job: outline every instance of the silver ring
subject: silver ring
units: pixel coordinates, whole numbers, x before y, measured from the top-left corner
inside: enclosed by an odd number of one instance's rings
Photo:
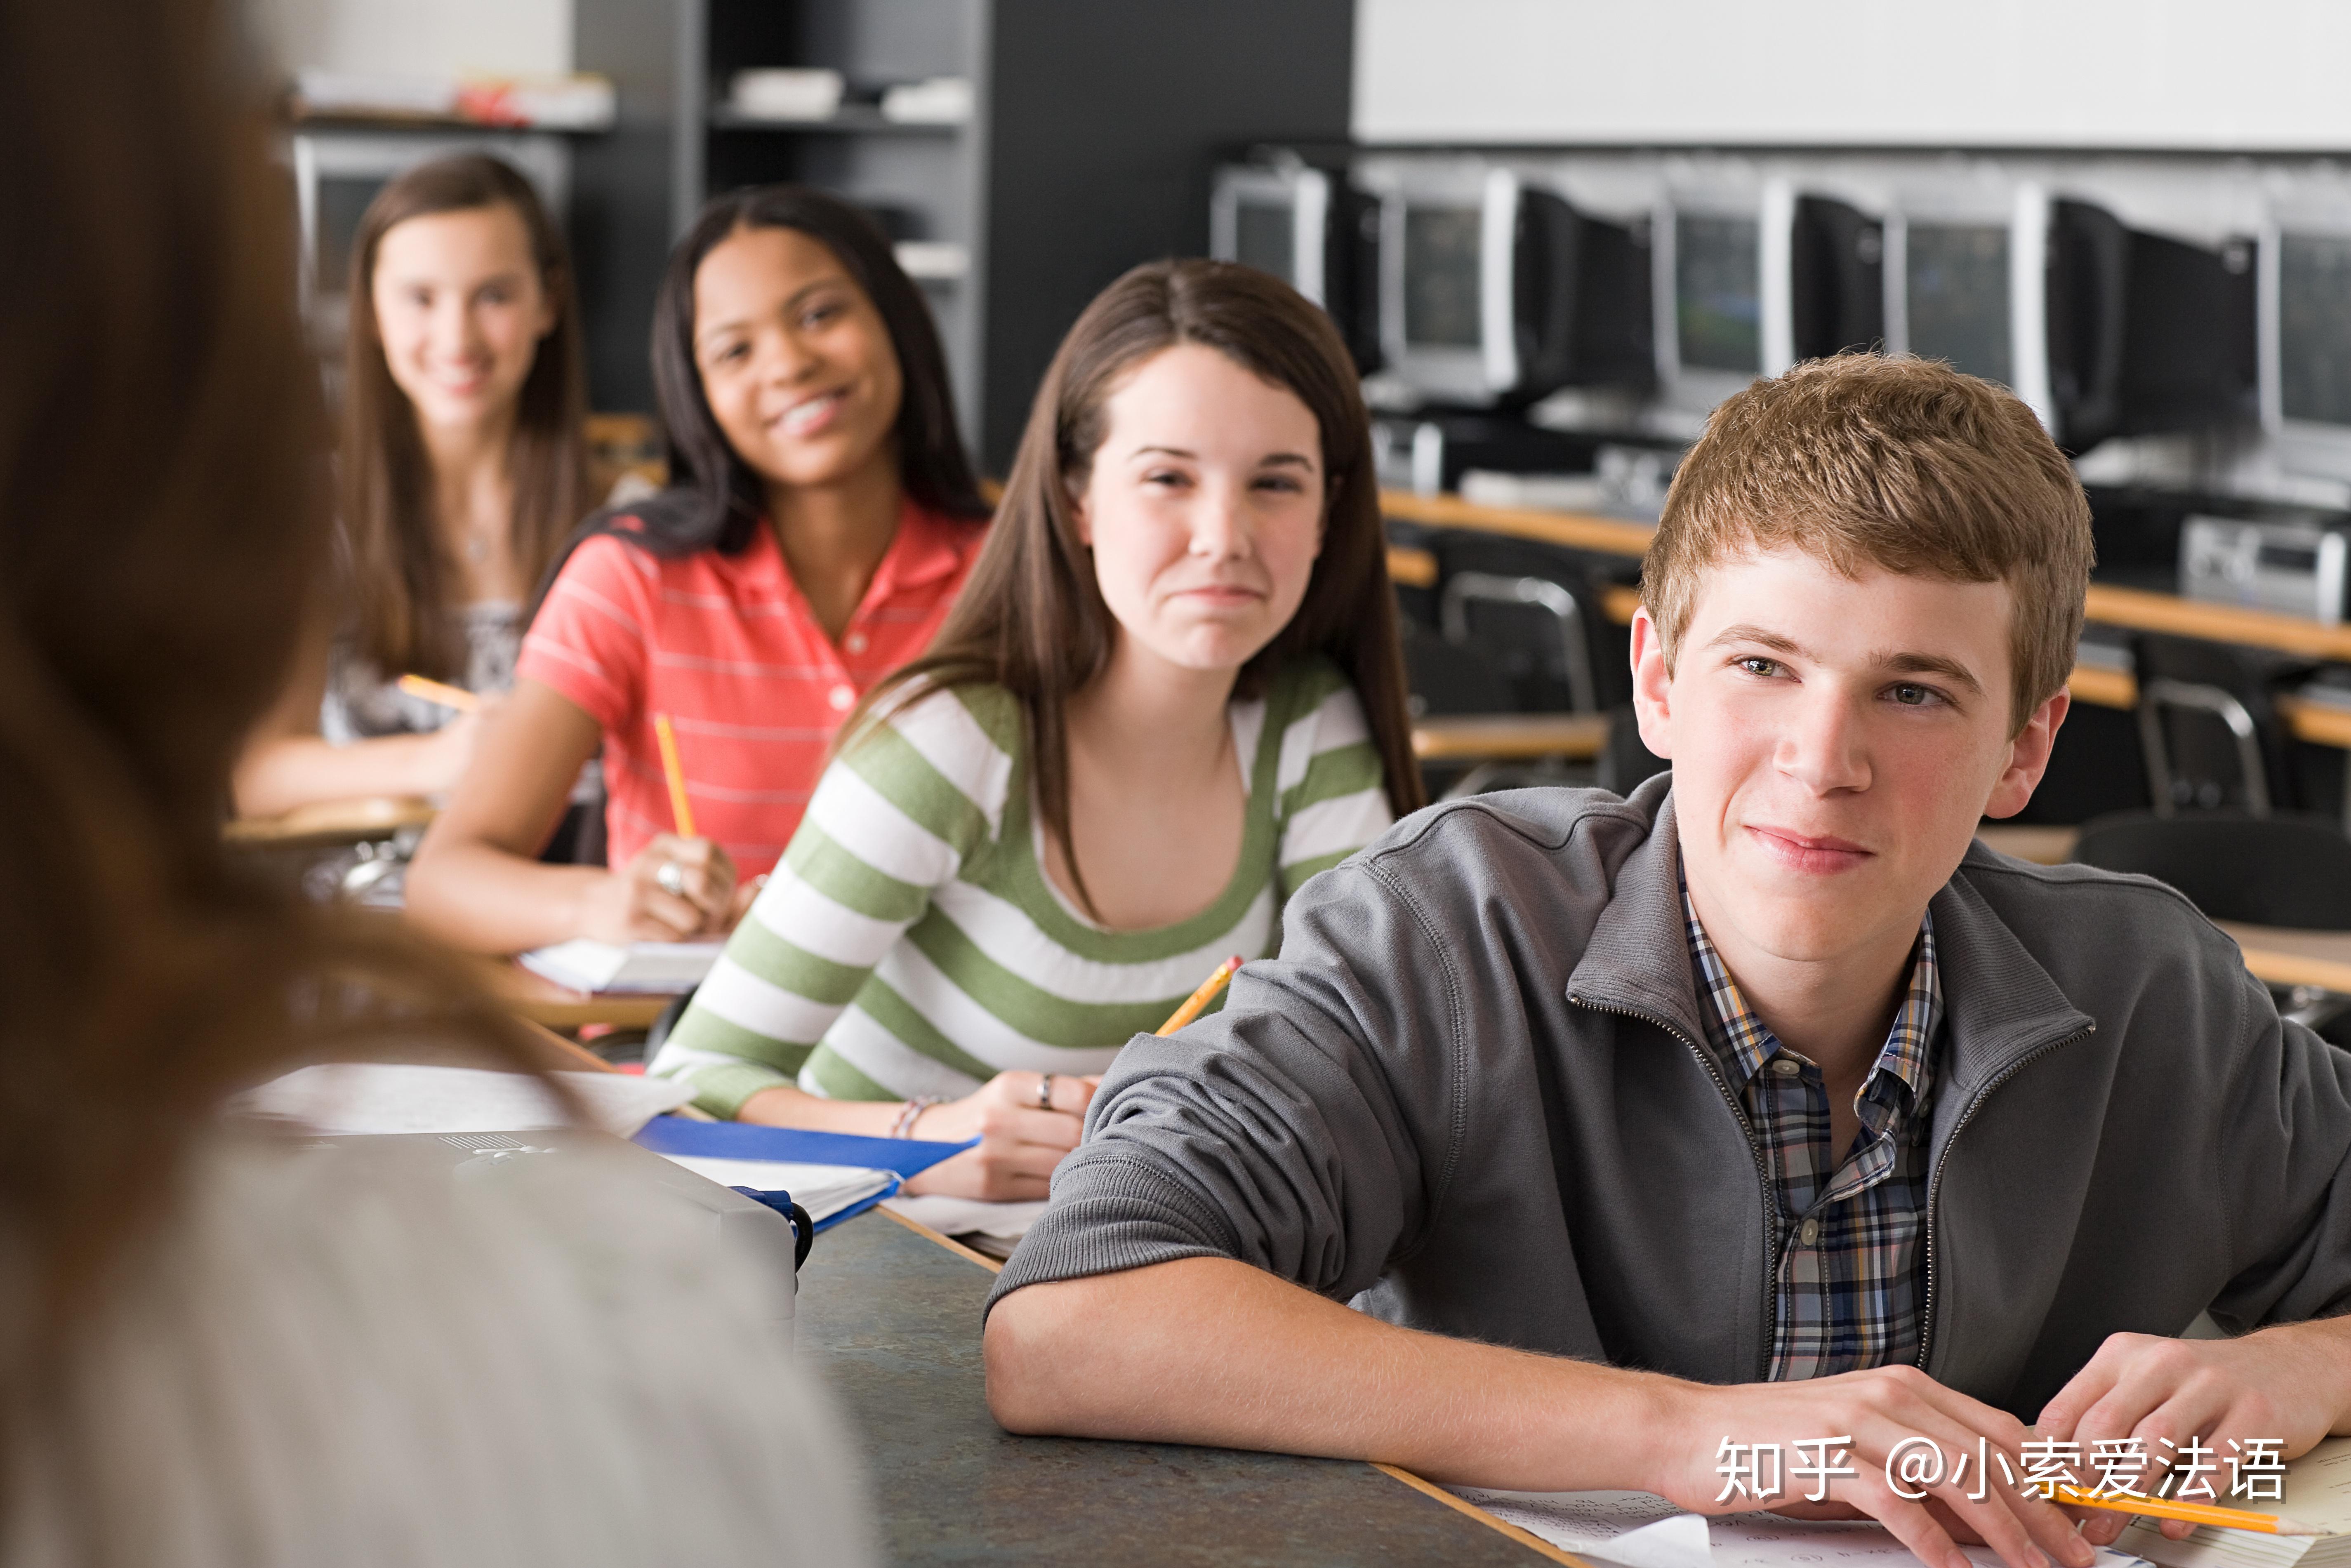
[[[683,896],[684,888],[684,868],[676,861],[664,861],[655,874],[656,884],[664,891],[674,896]]]
[[[1041,1075],[1037,1090],[1037,1107],[1040,1110],[1052,1110],[1051,1097],[1052,1087],[1056,1075],[1049,1072]]]

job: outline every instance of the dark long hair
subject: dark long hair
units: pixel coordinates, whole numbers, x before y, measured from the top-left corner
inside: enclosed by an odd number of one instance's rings
[[[286,681],[327,560],[324,414],[297,335],[287,193],[256,105],[236,96],[226,0],[78,0],[73,5],[0,5],[0,1227],[21,1308],[0,1348],[0,1413],[22,1412],[130,1244],[169,1215],[193,1147],[214,1134],[225,1097],[312,1054],[357,1051],[353,1030],[455,1033],[520,1061],[520,1037],[453,963],[381,923],[312,910],[230,864],[220,831],[232,761]],[[29,1437],[12,1413],[0,1441]]]
[[[826,246],[874,305],[889,333],[904,386],[895,430],[904,490],[914,502],[950,517],[980,520],[988,515],[960,439],[945,357],[929,308],[873,222],[855,207],[827,193],[799,185],[775,184],[713,197],[670,255],[655,302],[650,355],[667,447],[671,484],[661,495],[622,509],[640,528],[611,530],[659,556],[676,557],[708,549],[733,555],[747,548],[767,505],[759,479],[729,445],[707,403],[694,355],[694,285],[698,267],[712,249],[739,229],[767,227],[796,229]],[[614,519],[605,517],[588,531],[602,531]]]
[[[340,504],[349,555],[347,592],[356,607],[358,650],[380,670],[453,677],[462,673],[465,653],[450,611],[450,586],[458,574],[435,525],[436,495],[414,408],[391,376],[372,300],[372,284],[382,237],[397,224],[419,216],[502,206],[512,211],[523,225],[556,324],[541,340],[521,390],[508,459],[515,489],[510,546],[523,581],[535,582],[545,573],[590,507],[583,426],[587,402],[583,340],[573,277],[564,243],[528,179],[499,158],[471,152],[436,160],[403,172],[381,190],[361,218],[352,246],[340,465]]]
[[[1229,263],[1178,259],[1139,266],[1113,283],[1087,307],[1061,344],[1039,388],[990,537],[929,653],[881,682],[840,732],[845,745],[899,687],[919,678],[945,686],[994,683],[1010,690],[1021,706],[1040,814],[1085,896],[1071,832],[1065,706],[1107,665],[1116,622],[1102,596],[1072,507],[1105,435],[1106,402],[1128,370],[1176,344],[1201,344],[1300,397],[1318,423],[1326,477],[1324,534],[1303,601],[1287,625],[1239,671],[1236,695],[1256,695],[1280,667],[1318,654],[1332,659],[1354,685],[1381,758],[1387,799],[1399,816],[1426,803],[1410,736],[1405,685],[1365,407],[1349,353],[1327,315],[1270,275]]]

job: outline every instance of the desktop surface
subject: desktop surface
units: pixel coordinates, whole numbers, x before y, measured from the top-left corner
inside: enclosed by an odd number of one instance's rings
[[[797,1343],[801,1367],[820,1376],[857,1436],[885,1561],[894,1563],[1150,1564],[1332,1564],[1413,1563],[1528,1566],[1548,1557],[1364,1464],[1170,1445],[1013,1437],[998,1427],[985,1406],[979,1311],[995,1277],[984,1268],[876,1210],[820,1236],[800,1274]]]

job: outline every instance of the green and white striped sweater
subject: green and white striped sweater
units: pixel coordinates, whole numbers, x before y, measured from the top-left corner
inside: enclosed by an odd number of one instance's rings
[[[1355,694],[1336,667],[1318,659],[1279,674],[1263,699],[1233,703],[1230,716],[1249,798],[1243,847],[1233,880],[1207,911],[1173,925],[1140,932],[1110,931],[1089,920],[1046,879],[1015,699],[995,685],[931,693],[905,704],[827,769],[787,853],[650,1069],[691,1082],[703,1109],[730,1117],[751,1094],[787,1082],[839,1100],[965,1095],[1001,1070],[1100,1072],[1132,1035],[1155,1029],[1226,956],[1265,956],[1279,949],[1280,906],[1300,884],[1374,839],[1392,822],[1379,760]]]

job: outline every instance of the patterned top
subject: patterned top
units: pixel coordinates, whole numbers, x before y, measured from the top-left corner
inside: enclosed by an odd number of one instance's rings
[[[320,736],[336,745],[395,735],[434,732],[459,716],[458,711],[402,691],[396,683],[402,671],[384,672],[358,652],[353,637],[342,636],[334,642],[320,716]],[[452,616],[467,651],[465,670],[451,683],[479,695],[503,693],[512,685],[521,632],[517,603],[494,599],[465,606]]]
[[[1683,896],[1689,953],[1710,1004],[1704,1011],[1710,1048],[1736,1091],[1770,1174],[1775,1218],[1777,1302],[1770,1378],[1776,1381],[1823,1376],[1913,1360],[1919,1346],[1924,1285],[1923,1234],[1928,1196],[1928,1144],[1934,1084],[1933,1045],[1941,1003],[1931,915],[1923,919],[1907,988],[1881,1052],[1855,1102],[1862,1126],[1844,1164],[1834,1165],[1828,1097],[1820,1066],[1783,1047],[1748,1006],[1700,925],[1685,887]]]
[[[670,799],[654,735],[653,714],[670,714],[697,831],[724,846],[744,877],[768,872],[797,830],[835,728],[866,688],[925,649],[960,589],[985,538],[985,527],[954,520],[906,501],[887,551],[837,644],[818,622],[792,577],[774,529],[763,524],[738,556],[710,549],[665,559],[607,534],[588,538],[566,562],[525,637],[517,676],[551,686],[603,727],[609,863],[624,867],[654,834],[673,830]]]
[[[1227,956],[1268,956],[1280,947],[1280,909],[1297,886],[1379,835],[1391,822],[1379,759],[1355,694],[1336,667],[1317,659],[1279,673],[1262,699],[1233,702],[1228,713],[1249,800],[1243,843],[1233,878],[1209,908],[1172,926],[1113,932],[1087,918],[1045,876],[1018,704],[994,685],[927,692],[902,705],[826,771],[789,851],[650,1069],[694,1083],[701,1107],[731,1117],[749,1095],[786,1082],[832,1099],[962,1097],[1002,1070],[1101,1072],[1130,1037],[1156,1028]]]

